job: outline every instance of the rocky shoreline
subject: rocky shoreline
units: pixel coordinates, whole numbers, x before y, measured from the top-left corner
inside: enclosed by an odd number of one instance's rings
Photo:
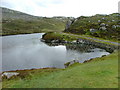
[[[103,49],[110,53],[112,53],[120,48],[120,46],[118,45],[107,44],[93,41],[91,40],[80,38],[74,39],[76,40],[68,41],[64,39],[66,38],[62,38],[62,40],[59,35],[58,37],[56,36],[49,39],[46,39],[44,38],[46,34],[47,35],[47,33],[45,34],[44,34],[42,38],[41,37],[41,41],[47,43],[49,45],[57,46],[57,45],[72,44],[82,44],[95,46],[95,47]],[[78,60],[75,60],[68,62],[64,64],[65,68],[69,67],[70,66],[75,63],[79,63],[79,61]],[[93,60],[94,60],[94,58],[92,58],[88,60],[85,60],[83,63],[89,62]],[[103,57],[107,56],[105,55],[101,56]],[[50,34],[52,33],[48,33],[49,34]],[[56,38],[57,37],[57,40]]]
[[[94,41],[81,38],[77,38],[76,40],[70,41],[58,39],[46,39],[42,38],[41,41],[47,43],[60,44],[83,44],[92,45],[99,48],[104,49],[109,52],[111,53],[115,50],[120,48],[120,46],[118,45],[112,45],[103,43],[97,42]]]
[[[25,78],[25,76],[29,75],[29,72],[33,72],[37,70],[40,71],[45,70],[49,69],[47,70],[52,69],[57,69],[59,68],[51,67],[48,67],[44,68],[34,68],[30,69],[18,70],[4,71],[1,73],[0,74],[1,78],[4,79],[10,79],[18,77],[23,78]]]

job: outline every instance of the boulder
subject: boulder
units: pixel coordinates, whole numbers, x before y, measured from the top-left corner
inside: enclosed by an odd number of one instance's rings
[[[14,72],[4,72],[2,75],[3,78],[4,76],[8,78],[7,79],[11,78],[12,76],[16,76],[20,73]]]

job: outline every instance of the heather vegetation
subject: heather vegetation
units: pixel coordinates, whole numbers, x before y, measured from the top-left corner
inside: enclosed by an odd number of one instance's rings
[[[116,40],[120,40],[118,32],[119,34],[120,32],[120,23],[119,18],[120,20],[120,14],[118,13],[112,13],[114,14],[107,15],[97,14],[93,16],[88,17],[87,15],[87,17],[83,16],[81,16],[76,19],[72,20],[71,24],[70,22],[67,23],[69,23],[67,27],[64,32],[76,33],[77,34],[84,35],[82,34],[86,35],[90,35],[95,37],[104,38],[102,39]]]

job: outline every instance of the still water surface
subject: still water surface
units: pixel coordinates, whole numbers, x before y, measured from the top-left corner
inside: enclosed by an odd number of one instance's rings
[[[109,53],[102,49],[98,48],[92,47],[89,45],[72,45],[74,44],[68,45],[62,45],[54,46],[48,45],[40,41],[41,36],[42,38],[43,33],[36,33],[38,34],[34,34],[18,35],[6,36],[2,37],[2,69],[3,71],[16,70],[27,69],[38,68],[51,67],[64,68],[64,63],[69,62],[67,61],[78,60],[82,63],[84,61],[91,58],[100,57],[103,55],[108,55]]]

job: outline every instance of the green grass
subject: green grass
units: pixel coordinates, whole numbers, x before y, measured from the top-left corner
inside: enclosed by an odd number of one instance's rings
[[[91,61],[90,62],[81,64],[77,63],[65,69],[49,69],[43,70],[41,73],[39,70],[35,70],[34,72],[29,74],[28,76],[23,79],[21,79],[18,77],[15,79],[7,80],[3,80],[3,88],[118,88],[118,53],[116,52],[101,58],[96,58]]]
[[[45,34],[44,34],[42,38],[45,40],[58,40],[56,39],[61,40],[72,41],[77,39],[79,37],[77,37],[73,35],[68,34],[60,32],[49,32]]]
[[[40,19],[36,20],[38,21],[30,20],[32,21],[21,20],[23,19],[11,20],[7,20],[11,22],[6,22],[2,23],[2,35],[8,35],[19,34],[34,33],[48,32],[53,31],[58,32],[63,31],[65,26],[65,22],[61,21],[63,20],[59,20],[52,18],[44,18]]]

